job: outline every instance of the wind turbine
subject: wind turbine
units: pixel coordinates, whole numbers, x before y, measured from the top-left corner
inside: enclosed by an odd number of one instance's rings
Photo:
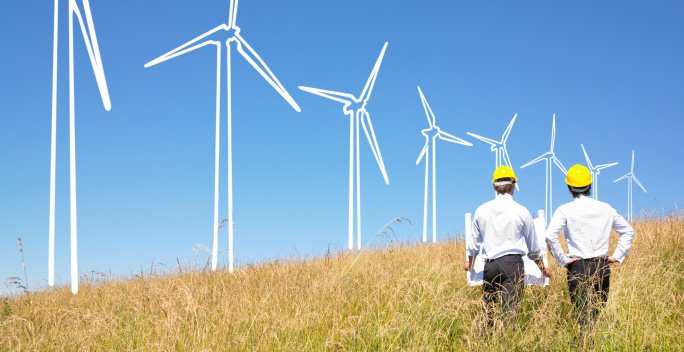
[[[353,212],[354,204],[354,186],[356,186],[356,211],[358,248],[361,249],[361,207],[360,174],[359,139],[360,139],[359,124],[361,124],[384,179],[387,185],[389,183],[385,168],[369,115],[366,109],[366,106],[369,99],[388,43],[386,41],[366,84],[358,99],[351,94],[301,86],[299,88],[304,91],[324,97],[344,104],[343,109],[343,113],[350,116],[350,142],[349,147],[350,155],[349,168],[349,228],[348,232],[349,240],[349,249],[353,249],[353,224],[354,216]],[[354,164],[356,161],[356,175],[354,175]]]
[[[597,200],[598,190],[598,176],[601,170],[618,164],[617,162],[608,164],[599,165],[595,167],[592,164],[585,149],[582,144],[581,144],[587,163],[589,169],[593,180],[593,198]]]
[[[426,142],[416,162],[417,166],[425,155],[425,184],[424,207],[423,238],[423,242],[427,242],[427,220],[428,202],[429,164],[430,162],[429,155],[430,144],[432,141],[432,221],[433,243],[436,243],[436,152],[436,137],[449,142],[471,146],[472,144],[443,131],[436,125],[435,117],[419,86],[418,89],[421,99],[428,121],[430,128],[420,131],[426,138]]]
[[[555,113],[553,119],[550,151],[545,153],[524,165],[520,168],[524,168],[530,165],[538,162],[544,160],[546,165],[546,180],[545,203],[545,211],[546,223],[549,224],[551,213],[550,215],[549,209],[553,210],[552,203],[552,168],[551,161],[565,174],[567,174],[567,170],[557,158],[554,151],[555,137]]]
[[[504,164],[509,167],[512,167],[508,153],[506,149],[506,142],[509,135],[511,131],[513,125],[517,117],[516,113],[513,118],[504,132],[501,138],[501,141],[496,141],[473,133],[467,132],[467,134],[480,140],[486,143],[491,145],[491,151],[495,153],[495,169]],[[519,188],[516,182],[516,189],[520,190]]]
[[[77,237],[76,176],[75,141],[75,112],[73,39],[74,15],[78,20],[86,46],[104,107],[108,112],[111,108],[111,104],[105,77],[94,26],[88,0],[82,0],[83,8],[83,14],[77,4],[75,0],[69,0],[69,70],[70,126],[70,223],[71,245],[71,284],[73,294],[78,293]],[[52,112],[51,153],[50,194],[49,227],[49,277],[48,282],[50,286],[54,286],[54,239],[55,217],[55,188],[56,166],[57,90],[58,25],[58,0],[54,0],[53,61]],[[85,25],[83,15],[85,14]]]
[[[240,28],[235,24],[237,14],[238,0],[231,0],[228,20],[228,24],[222,24],[146,64],[145,67],[149,67],[203,47],[207,45],[215,45],[217,49],[216,84],[216,124],[215,147],[215,189],[213,235],[212,268],[215,272],[217,266],[218,244],[218,214],[219,164],[220,126],[220,100],[221,86],[222,44],[225,43],[226,49],[227,79],[227,90],[228,170],[228,190],[229,272],[233,272],[233,223],[232,158],[231,101],[231,42],[235,42],[237,50],[262,76],[296,111],[301,112],[300,108],[260,57],[240,34]]]
[[[636,182],[641,188],[645,192],[647,192],[641,184],[636,177],[633,172],[634,168],[634,149],[632,153],[632,158],[631,171],[627,174],[615,180],[614,183],[623,179],[627,178],[628,182],[628,220],[632,222],[632,216],[633,212],[632,207],[632,181]]]

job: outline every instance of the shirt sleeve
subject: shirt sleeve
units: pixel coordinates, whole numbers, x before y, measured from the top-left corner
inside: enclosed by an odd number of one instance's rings
[[[613,209],[613,223],[612,228],[620,234],[618,242],[615,250],[612,256],[621,263],[622,263],[625,258],[628,254],[631,248],[633,237],[635,233],[633,229],[629,223],[620,215]]]
[[[466,241],[466,247],[468,255],[471,256],[476,257],[478,254],[483,241],[483,234],[481,229],[479,225],[479,209],[475,211],[474,219],[472,222],[472,228],[470,236]],[[469,226],[468,224],[465,226]]]
[[[524,222],[523,231],[523,235],[525,239],[527,245],[528,251],[528,258],[532,260],[536,260],[541,258],[542,253],[542,249],[539,243],[539,239],[538,239],[532,216],[530,215],[529,211],[525,210],[525,214],[523,216]]]
[[[568,259],[564,253],[558,239],[560,233],[566,226],[567,220],[564,214],[561,211],[557,210],[554,213],[552,218],[546,231],[546,241],[550,251],[552,255],[561,267],[563,267],[568,263]]]

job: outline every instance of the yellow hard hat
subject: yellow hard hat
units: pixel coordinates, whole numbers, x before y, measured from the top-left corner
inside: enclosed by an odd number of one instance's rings
[[[513,170],[509,167],[505,165],[502,165],[496,169],[493,175],[493,179],[492,182],[494,182],[498,179],[505,178],[511,178],[517,182],[517,179]]]
[[[582,165],[577,164],[573,166],[569,169],[567,173],[566,182],[569,186],[577,188],[581,188],[589,186],[592,182],[591,174],[588,168]]]

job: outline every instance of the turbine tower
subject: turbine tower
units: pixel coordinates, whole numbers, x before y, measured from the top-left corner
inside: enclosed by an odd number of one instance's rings
[[[632,221],[633,210],[632,209],[632,181],[636,182],[641,188],[645,192],[647,192],[641,184],[633,173],[634,169],[634,149],[632,152],[632,158],[631,171],[627,174],[615,180],[614,183],[623,179],[627,178],[628,182],[628,221]]]
[[[437,187],[436,180],[436,137],[449,142],[471,146],[472,144],[443,131],[436,125],[435,117],[419,86],[418,89],[429,124],[429,128],[420,131],[426,138],[426,142],[416,162],[417,166],[425,155],[425,184],[424,207],[423,238],[423,242],[427,242],[427,223],[428,201],[429,171],[430,160],[429,156],[430,145],[432,145],[432,238],[432,242],[436,244],[436,191]]]
[[[299,88],[304,91],[324,97],[344,104],[343,111],[344,115],[349,115],[350,121],[350,140],[349,149],[350,153],[349,168],[349,228],[348,232],[349,242],[348,246],[350,250],[353,248],[354,192],[354,186],[356,186],[357,236],[358,248],[361,249],[361,206],[360,173],[359,143],[360,137],[359,128],[359,124],[361,124],[379,167],[386,183],[389,184],[385,168],[369,115],[366,109],[366,106],[369,99],[388,43],[386,42],[383,47],[369,78],[359,98],[355,98],[352,94],[301,86]],[[356,162],[356,175],[354,175],[354,165]]]
[[[510,160],[508,153],[506,149],[506,142],[518,114],[515,114],[513,118],[504,132],[501,138],[501,141],[496,141],[473,133],[467,132],[467,134],[480,140],[486,143],[491,145],[491,151],[495,153],[495,169],[502,165],[505,165],[512,168]],[[519,188],[516,182],[516,189],[520,190]]]
[[[553,116],[550,151],[545,153],[533,160],[522,166],[521,169],[538,162],[544,160],[546,167],[546,175],[545,208],[546,225],[550,222],[551,213],[549,210],[553,211],[552,202],[552,168],[551,161],[565,174],[567,174],[567,170],[557,158],[554,151],[555,137],[555,113]]]
[[[238,0],[231,0],[228,20],[228,24],[222,24],[146,64],[145,67],[149,67],[203,47],[207,45],[215,45],[217,50],[216,83],[216,124],[215,147],[215,186],[212,263],[212,270],[216,270],[217,266],[218,244],[218,206],[219,198],[218,194],[219,182],[220,111],[222,51],[222,45],[225,44],[227,72],[227,123],[228,155],[228,190],[229,272],[233,272],[233,233],[234,229],[233,212],[232,162],[231,95],[231,42],[235,42],[237,50],[257,71],[296,111],[301,112],[300,108],[260,57],[241,35],[240,29],[236,24]]]
[[[70,223],[71,245],[71,287],[74,294],[78,293],[77,237],[76,174],[75,141],[75,106],[74,83],[74,57],[73,53],[74,31],[74,15],[78,20],[86,46],[104,107],[108,112],[111,108],[111,104],[91,12],[88,0],[82,0],[83,13],[75,0],[68,0],[69,34],[69,66],[70,154]],[[54,239],[55,217],[55,189],[56,167],[57,91],[58,24],[58,0],[54,0],[53,72],[52,99],[51,163],[50,186],[49,233],[49,256],[48,260],[49,272],[48,284],[54,287]],[[83,15],[85,15],[85,24]]]
[[[586,151],[582,144],[581,144],[587,163],[589,169],[593,180],[593,190],[592,195],[594,199],[598,200],[598,176],[601,170],[618,164],[617,162],[608,164],[599,165],[594,167],[590,160]]]

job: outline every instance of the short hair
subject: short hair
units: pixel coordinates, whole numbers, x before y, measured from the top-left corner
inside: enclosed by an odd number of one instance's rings
[[[516,182],[516,180],[512,178],[508,177],[504,178],[500,178],[494,181],[496,182],[505,181],[509,181],[512,183],[498,186],[494,185],[494,188],[498,195],[499,194],[506,194],[511,192],[515,186]]]
[[[573,198],[577,198],[581,196],[582,195],[589,197],[591,193],[591,184],[588,186],[587,186],[585,190],[580,192],[576,190],[581,189],[585,189],[583,188],[576,188],[569,185],[568,184],[568,188],[573,197]]]

